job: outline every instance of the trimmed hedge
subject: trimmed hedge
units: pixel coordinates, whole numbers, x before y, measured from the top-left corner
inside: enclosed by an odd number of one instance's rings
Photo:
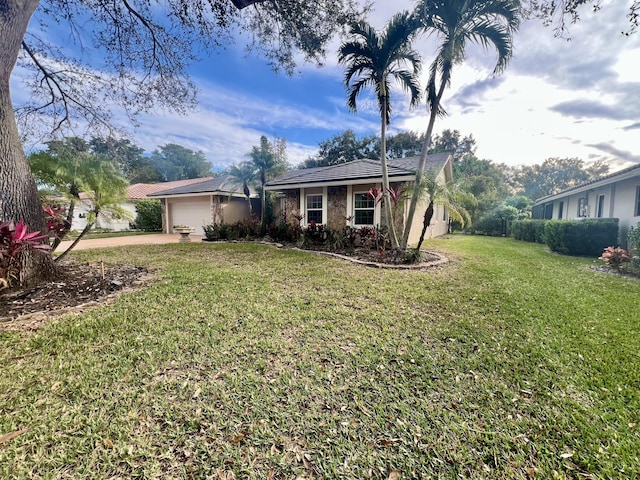
[[[553,251],[563,254],[581,256],[600,256],[605,248],[616,245],[618,238],[618,218],[613,219],[589,219],[573,221],[561,220],[551,220],[546,222],[544,235],[547,246]]]
[[[540,219],[527,219],[514,222],[511,227],[511,233],[514,239],[518,240],[545,244],[545,226],[548,220]]]
[[[135,207],[137,215],[135,221],[136,227],[144,231],[162,231],[162,206],[160,201],[155,199],[146,199],[136,202]]]

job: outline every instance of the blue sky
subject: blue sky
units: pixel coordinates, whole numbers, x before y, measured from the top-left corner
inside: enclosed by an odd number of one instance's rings
[[[571,41],[554,38],[552,28],[546,28],[538,21],[525,21],[515,39],[515,55],[506,72],[496,78],[491,75],[495,54],[473,46],[468,49],[467,63],[454,71],[452,84],[445,94],[444,105],[449,115],[436,123],[436,133],[448,127],[476,137],[478,157],[510,165],[542,163],[548,157],[578,157],[588,162],[603,159],[615,170],[640,162],[640,32],[627,38],[619,33],[628,26],[625,16],[630,1],[602,1],[603,9],[595,15],[585,8],[580,23],[570,26]],[[346,110],[342,69],[337,63],[338,40],[330,47],[324,68],[300,62],[298,75],[291,77],[273,72],[262,59],[246,54],[240,38],[237,44],[224,51],[213,52],[190,70],[200,92],[198,109],[185,116],[163,113],[148,113],[140,116],[140,127],[130,131],[132,141],[149,151],[162,144],[172,142],[203,151],[217,170],[243,160],[262,135],[287,138],[289,162],[295,164],[316,153],[319,142],[349,128],[362,135],[378,132],[379,126],[376,104],[371,97],[361,97],[357,116]],[[396,89],[393,93],[394,110],[390,131],[425,130],[428,113],[423,105],[410,111],[405,94]],[[412,0],[377,1],[368,21],[380,29],[395,12],[412,7]],[[436,39],[423,37],[417,45],[427,65],[431,61]],[[19,74],[13,80],[14,99],[19,102]]]

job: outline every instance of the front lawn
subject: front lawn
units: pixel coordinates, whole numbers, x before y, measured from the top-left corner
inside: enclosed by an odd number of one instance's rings
[[[369,269],[311,253],[251,244],[169,244],[74,252],[74,259],[151,265],[161,269],[157,283],[136,293],[122,295],[114,304],[51,321],[37,332],[0,333],[0,478],[492,478],[633,478],[640,470],[640,281],[596,272],[588,268],[595,261],[549,254],[543,246],[496,238],[455,236],[426,245],[449,255],[453,261],[443,269],[422,272]]]

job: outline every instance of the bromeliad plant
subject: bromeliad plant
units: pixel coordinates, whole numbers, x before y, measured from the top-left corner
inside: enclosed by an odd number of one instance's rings
[[[631,259],[630,255],[628,251],[619,247],[617,248],[612,246],[605,248],[603,254],[598,258],[603,261],[610,267],[616,270],[619,270],[623,264],[628,264]]]
[[[0,289],[13,286],[20,281],[20,274],[21,270],[20,255],[26,248],[30,248],[35,251],[46,252],[50,250],[49,244],[42,243],[42,240],[47,239],[49,235],[43,235],[39,232],[33,232],[29,233],[26,224],[21,220],[17,224],[12,221],[0,223]]]

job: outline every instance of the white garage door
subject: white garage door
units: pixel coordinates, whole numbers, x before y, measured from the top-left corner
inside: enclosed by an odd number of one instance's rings
[[[171,200],[169,204],[171,228],[175,225],[185,225],[194,228],[197,235],[204,235],[203,226],[211,223],[211,209],[209,197],[203,199],[199,198],[188,198]]]

